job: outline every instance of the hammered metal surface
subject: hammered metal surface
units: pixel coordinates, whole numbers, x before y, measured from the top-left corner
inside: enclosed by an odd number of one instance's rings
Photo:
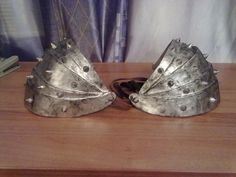
[[[220,103],[220,97],[218,81],[215,75],[213,67],[206,59],[199,49],[195,46],[185,44],[180,42],[180,40],[172,40],[159,59],[154,65],[154,71],[142,87],[138,94],[131,94],[129,98],[134,106],[144,111],[149,113],[163,116],[180,117],[186,117],[205,113],[214,109]]]
[[[38,58],[38,64],[33,69],[31,75],[27,77],[25,93],[25,105],[28,110],[38,115],[50,117],[79,117],[79,116],[95,112],[105,108],[113,102],[116,97],[114,93],[110,92],[102,82],[90,62],[83,56],[79,50],[71,40],[67,39],[60,42],[57,46],[52,43],[52,48],[47,50],[42,58]]]

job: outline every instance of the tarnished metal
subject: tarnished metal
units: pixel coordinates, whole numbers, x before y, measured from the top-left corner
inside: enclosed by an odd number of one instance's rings
[[[217,72],[213,68],[212,64],[209,63],[199,49],[195,46],[182,43],[178,40],[172,40],[159,59],[154,65],[154,71],[152,74],[144,84],[138,94],[135,93],[131,94],[129,98],[134,106],[146,112],[158,115],[176,117],[186,117],[205,113],[214,109],[220,103],[220,96],[218,82],[215,75]]]
[[[38,64],[33,69],[31,75],[27,76],[25,95],[25,105],[28,110],[38,115],[50,117],[79,117],[79,116],[95,112],[105,108],[113,102],[116,97],[114,93],[110,92],[102,82],[93,67],[85,57],[84,57],[79,50],[71,40],[66,39],[62,41],[57,45],[51,44],[52,48],[47,50],[42,58],[38,58]]]

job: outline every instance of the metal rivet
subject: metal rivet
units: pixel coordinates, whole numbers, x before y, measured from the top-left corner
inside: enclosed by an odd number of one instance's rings
[[[184,111],[188,108],[184,105],[182,105],[181,107],[180,105],[180,110],[183,111]]]
[[[198,66],[194,65],[193,68],[194,71],[197,71],[198,70]]]
[[[181,59],[180,58],[176,59],[176,61],[177,65],[181,65],[182,63]]]
[[[163,73],[164,70],[162,69],[164,68],[158,68],[157,72],[158,70],[158,73],[162,74],[160,73]]]
[[[30,103],[34,102],[33,101],[33,99],[32,98],[28,98],[24,100],[27,102]]]
[[[213,103],[214,102],[216,102],[216,99],[213,97],[211,97],[210,96],[209,101]]]
[[[160,111],[160,113],[165,113],[166,111],[166,109],[165,108],[161,108]]]
[[[64,57],[59,58],[61,59],[62,63],[66,63],[66,58]]]
[[[88,72],[89,71],[89,67],[88,66],[84,66],[83,69],[84,72]]]
[[[167,82],[169,83],[167,83],[169,87],[171,87],[175,84],[174,83],[171,79],[170,81]]]
[[[189,88],[185,88],[183,91],[184,94],[188,94],[190,91],[190,89]]]
[[[28,79],[33,79],[35,77],[33,75],[29,75],[25,77]]]
[[[59,92],[55,94],[59,97],[57,98],[60,98],[64,96],[64,94],[60,92]]]
[[[176,41],[179,42],[182,40],[179,38],[177,38]]]
[[[42,62],[43,60],[43,58],[36,57],[38,58],[35,58],[39,61],[37,62]]]
[[[72,82],[71,85],[72,88],[75,88],[79,85],[75,82]]]

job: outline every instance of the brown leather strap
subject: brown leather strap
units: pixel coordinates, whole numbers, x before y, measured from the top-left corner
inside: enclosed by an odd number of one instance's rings
[[[110,86],[111,90],[117,95],[117,98],[114,104],[116,106],[119,108],[124,109],[129,109],[133,106],[132,105],[129,99],[129,95],[132,93],[138,93],[144,83],[147,79],[147,78],[138,77],[136,78],[120,78],[113,81],[112,82]]]

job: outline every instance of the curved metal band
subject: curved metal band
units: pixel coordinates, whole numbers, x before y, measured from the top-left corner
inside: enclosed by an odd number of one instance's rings
[[[139,93],[140,94],[130,94],[130,100],[134,106],[148,113],[166,116],[183,117],[201,114],[209,111],[215,108],[219,104],[220,100],[219,85],[212,66],[205,58],[201,51],[196,46],[188,45],[177,40],[172,40],[159,59],[154,65],[155,70],[144,84]]]

